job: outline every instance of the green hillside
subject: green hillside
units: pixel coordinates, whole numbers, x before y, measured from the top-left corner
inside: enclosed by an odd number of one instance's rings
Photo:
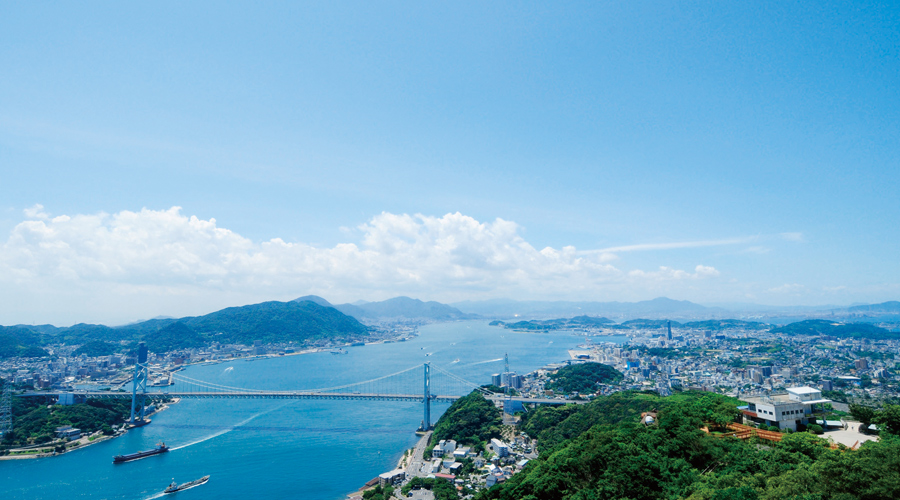
[[[598,499],[699,500],[866,500],[900,498],[900,437],[883,432],[879,442],[867,442],[857,451],[842,449],[832,450],[828,442],[809,433],[785,434],[781,443],[767,442],[762,447],[753,442],[709,435],[700,428],[707,422],[734,418],[734,400],[706,393],[683,393],[667,398],[648,394],[624,393],[596,400],[585,406],[542,409],[529,413],[523,429],[539,441],[541,457],[530,462],[524,471],[478,495],[478,500],[579,500]],[[654,424],[645,426],[640,421],[641,411],[658,411],[658,418]]]
[[[0,326],[0,359],[12,357],[40,357],[49,355],[46,351],[40,347],[41,343],[40,335],[30,330],[19,327],[4,327]]]
[[[770,325],[759,322],[753,322],[731,319],[724,320],[712,320],[688,322],[682,325],[687,328],[717,331],[734,328],[752,329],[757,330],[766,329],[770,327]]]
[[[596,328],[605,327],[614,322],[604,317],[595,317],[583,315],[570,318],[564,318],[545,320],[537,320],[521,321],[510,323],[499,321],[492,321],[491,325],[498,326],[502,326],[509,329],[518,330],[541,331],[562,330],[566,329],[592,327]]]
[[[900,332],[892,332],[886,329],[867,323],[841,323],[832,321],[815,319],[792,323],[781,327],[772,328],[770,332],[788,335],[826,335],[841,338],[862,338],[874,340],[893,340],[900,339]]]
[[[77,352],[94,356],[110,354],[123,342],[132,343],[144,340],[152,352],[165,352],[176,349],[202,347],[212,342],[250,344],[257,340],[269,343],[303,342],[327,339],[338,341],[354,341],[363,339],[368,333],[368,328],[355,319],[333,308],[307,301],[271,302],[228,308],[202,316],[173,319],[156,319],[119,327],[81,323],[70,327],[57,328],[46,325],[39,327],[0,327],[0,358],[19,356],[44,356],[48,354],[39,346],[51,343],[61,343],[81,346]]]
[[[621,325],[631,328],[650,329],[665,329],[667,326],[667,320],[636,319],[622,322]],[[671,321],[671,327],[679,327],[683,325],[675,321]]]
[[[452,439],[462,444],[481,446],[492,438],[499,438],[502,421],[501,411],[497,408],[478,391],[474,391],[468,395],[453,402],[435,425],[430,447],[432,447],[439,441],[445,439]]]
[[[549,375],[550,381],[546,387],[560,393],[569,394],[576,392],[580,394],[591,394],[597,391],[597,384],[611,384],[622,380],[623,374],[611,366],[600,363],[590,362],[588,363],[574,364],[561,368],[555,373]]]
[[[194,330],[179,321],[171,324],[157,331],[147,334],[143,339],[149,351],[159,353],[182,349],[203,347],[210,342]]]
[[[98,340],[88,342],[82,345],[72,353],[75,356],[79,356],[83,354],[89,357],[106,356],[113,354],[121,349],[121,345]]]
[[[224,309],[204,316],[181,319],[184,324],[208,339],[224,343],[252,344],[256,340],[267,342],[298,342],[321,339],[357,339],[367,334],[367,328],[354,318],[347,316],[333,308],[321,306],[310,301],[294,302],[281,302],[271,301],[258,304]]]

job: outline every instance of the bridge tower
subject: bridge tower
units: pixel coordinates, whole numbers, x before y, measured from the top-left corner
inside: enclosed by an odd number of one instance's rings
[[[419,431],[426,431],[431,430],[432,426],[431,424],[430,405],[432,398],[430,391],[430,363],[423,363],[424,371],[424,392],[423,396],[424,410],[424,417]]]
[[[13,427],[11,404],[12,394],[12,383],[8,380],[3,380],[3,384],[2,395],[0,395],[0,437],[12,431]]]
[[[145,416],[146,396],[146,389],[149,372],[148,363],[148,352],[147,348],[143,342],[138,345],[137,360],[133,377],[133,385],[131,411],[129,423],[135,425],[135,415],[138,402],[140,400],[140,412],[138,420],[143,421]]]

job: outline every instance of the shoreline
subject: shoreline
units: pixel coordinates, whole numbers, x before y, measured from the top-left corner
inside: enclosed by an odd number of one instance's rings
[[[89,436],[78,439],[79,444],[70,448],[67,446],[65,451],[61,453],[55,451],[38,453],[32,453],[13,455],[6,455],[0,456],[0,461],[7,460],[27,460],[60,456],[83,449],[96,444],[114,439],[123,435],[132,430],[132,428],[124,428],[111,435],[100,435],[91,441],[90,436],[96,436],[97,432]],[[147,415],[148,418],[161,412],[169,408],[170,405],[180,403],[180,398],[173,398],[173,401],[164,404],[153,412]],[[49,443],[45,449],[51,449],[60,444],[58,443]],[[26,449],[18,447],[17,451],[25,451]],[[40,449],[42,445],[38,445],[35,449]],[[12,453],[15,450],[8,450]]]

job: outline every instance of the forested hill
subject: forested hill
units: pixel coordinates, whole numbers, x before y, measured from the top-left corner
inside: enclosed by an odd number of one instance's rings
[[[784,434],[780,443],[766,442],[765,446],[728,437],[716,437],[703,431],[702,426],[726,422],[735,416],[735,400],[707,393],[682,393],[666,398],[644,393],[619,393],[581,406],[545,407],[527,414],[523,430],[538,440],[541,456],[508,480],[480,493],[476,500],[646,499],[651,500],[867,500],[900,498],[900,438],[884,430],[879,441],[865,442],[859,450],[831,449],[829,442],[809,433]],[[641,424],[641,412],[658,411],[658,417],[652,425]]]
[[[502,326],[509,329],[518,330],[544,331],[591,327],[602,327],[614,323],[612,320],[604,317],[595,317],[583,315],[570,318],[565,318],[546,320],[533,320],[508,323],[501,321],[494,321],[490,324],[497,326]]]
[[[517,330],[545,331],[584,328],[589,327],[613,330],[650,329],[664,330],[669,322],[673,328],[685,328],[718,331],[731,328],[738,328],[754,330],[762,330],[772,327],[764,323],[730,319],[695,321],[683,323],[675,321],[648,319],[634,319],[618,324],[608,318],[583,315],[570,318],[561,318],[545,320],[532,320],[512,322],[507,322],[496,320],[491,322],[491,325]]]
[[[611,366],[600,363],[590,362],[570,365],[560,368],[556,373],[549,375],[550,381],[545,388],[566,394],[578,393],[583,394],[591,394],[597,391],[599,384],[607,384],[616,383],[623,379],[623,374]]]
[[[208,338],[221,342],[230,342],[250,344],[255,340],[266,342],[281,342],[323,339],[341,339],[352,340],[366,335],[368,329],[357,320],[331,307],[325,307],[310,301],[294,302],[279,302],[271,301],[247,306],[227,308],[204,316],[181,319],[185,325]]]
[[[144,340],[152,352],[204,346],[212,342],[250,344],[257,340],[268,343],[312,341],[326,339],[334,341],[355,341],[365,339],[369,329],[357,320],[331,307],[326,307],[310,301],[271,302],[224,309],[203,316],[152,320],[119,327],[101,325],[79,324],[64,329],[47,325],[31,328],[27,326],[0,327],[0,358],[15,356],[44,356],[48,354],[40,346],[55,343],[86,346],[81,352],[91,355],[121,348],[123,342],[128,345]]]
[[[453,402],[436,423],[428,451],[440,440],[449,439],[455,440],[460,444],[472,445],[478,448],[482,446],[492,438],[499,438],[502,424],[502,416],[500,411],[492,402],[488,400],[478,391],[473,391],[472,393]]]
[[[40,335],[30,330],[20,327],[6,327],[0,326],[0,359],[19,356],[22,357],[37,357],[46,356],[47,352],[40,348]]]
[[[833,321],[816,319],[792,323],[781,327],[773,328],[770,332],[788,335],[824,335],[842,338],[863,338],[874,340],[900,339],[900,332],[894,332],[869,323],[842,323]]]

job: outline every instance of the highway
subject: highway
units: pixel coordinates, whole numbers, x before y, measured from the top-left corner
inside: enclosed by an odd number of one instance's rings
[[[409,462],[406,470],[407,474],[407,478],[416,477],[426,477],[431,471],[430,463],[423,460],[423,455],[432,434],[432,431],[427,431],[418,442],[414,450],[413,455]]]

